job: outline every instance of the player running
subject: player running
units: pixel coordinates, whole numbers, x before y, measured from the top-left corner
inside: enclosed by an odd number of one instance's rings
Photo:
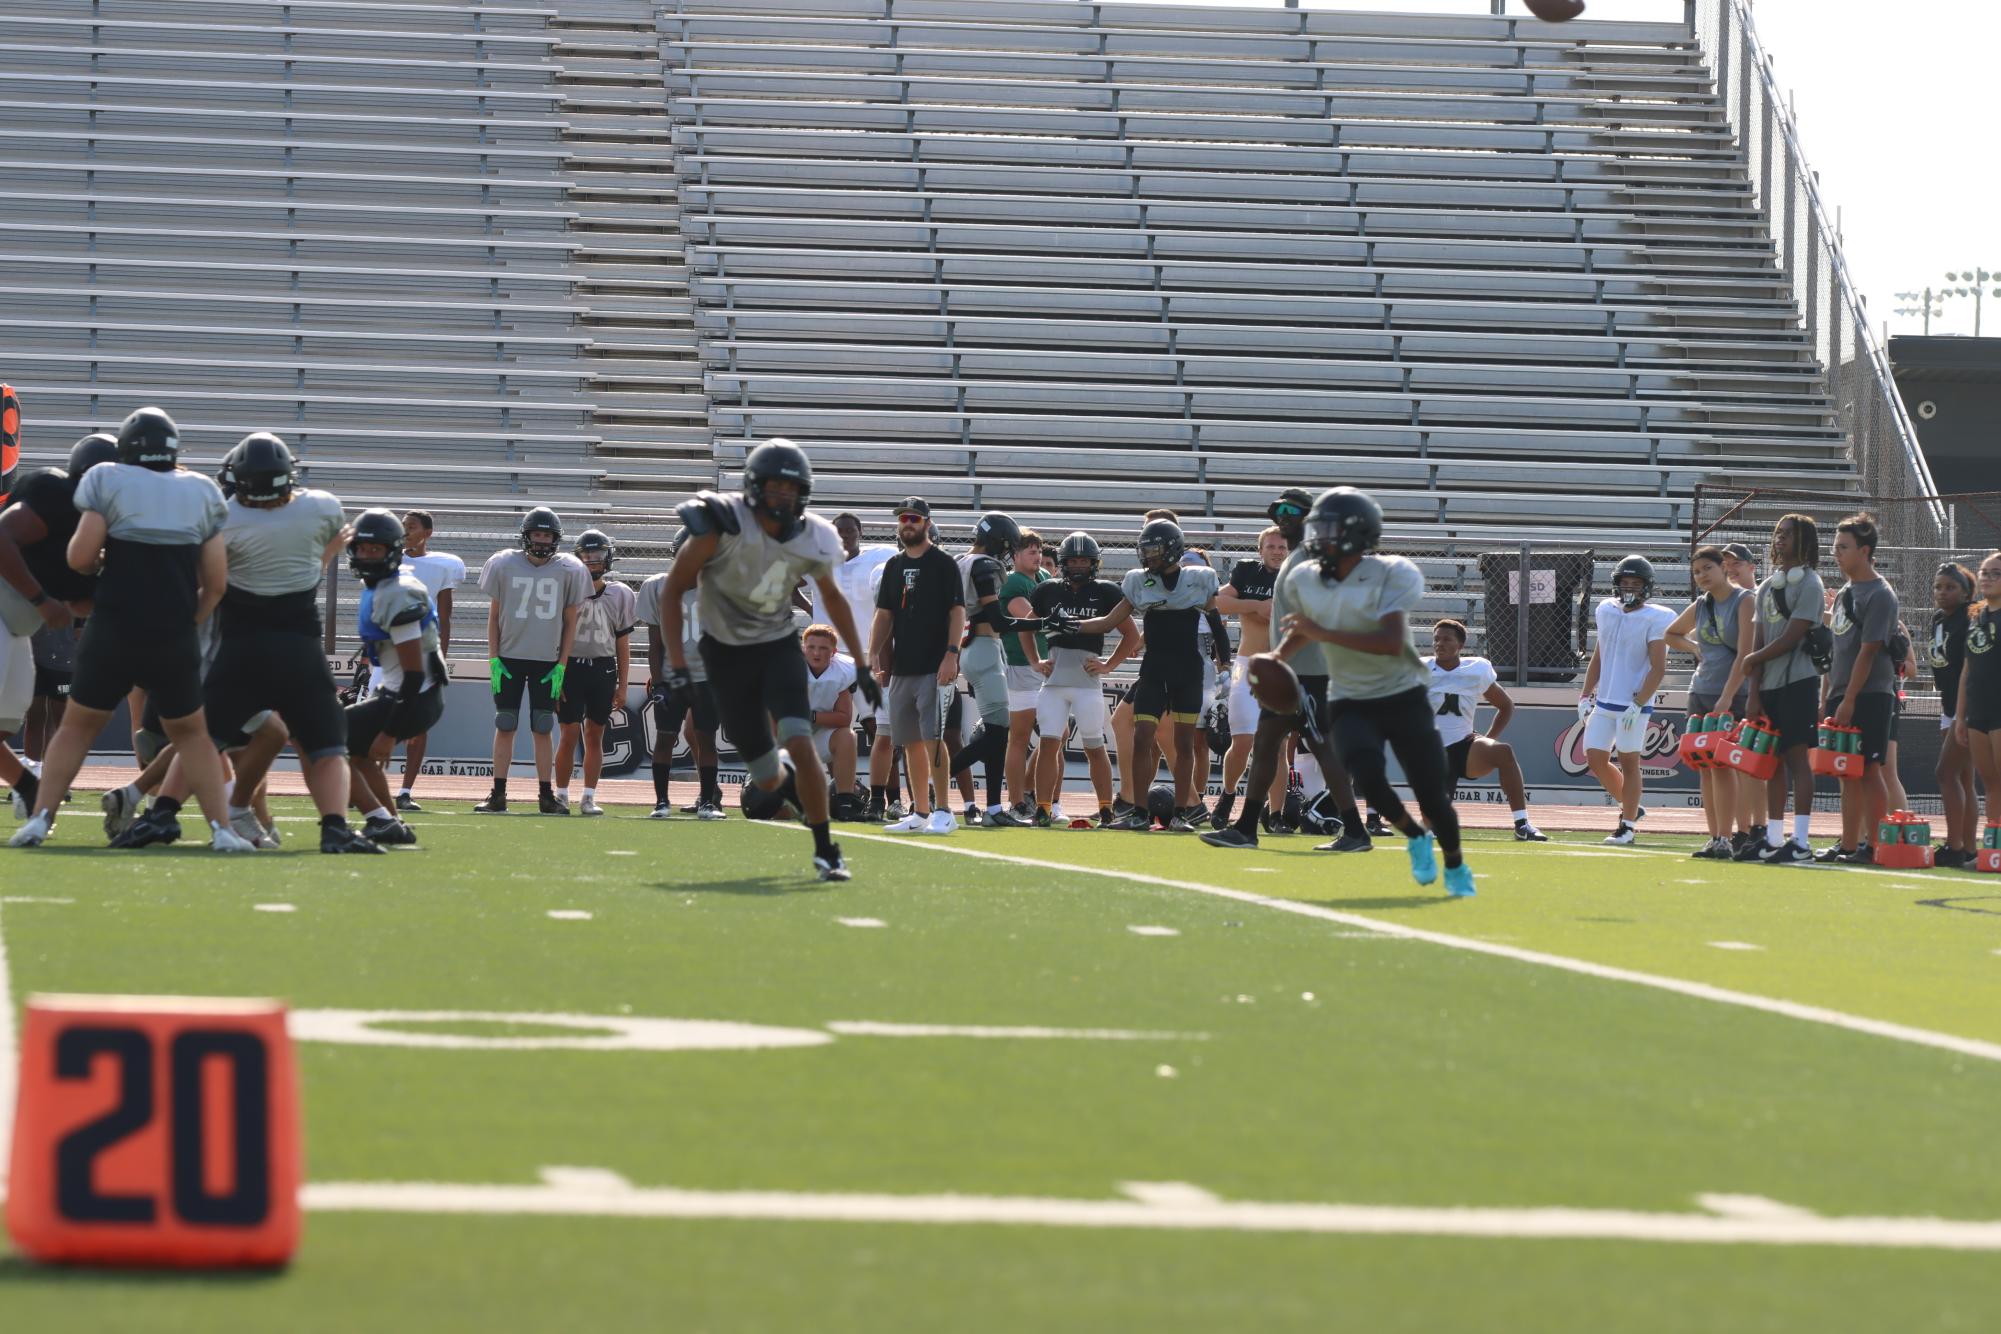
[[[1086,633],[1083,623],[1107,617],[1124,602],[1120,587],[1100,578],[1101,548],[1095,539],[1080,530],[1065,538],[1058,551],[1061,577],[1038,584],[1028,599],[1034,614],[1055,625],[1074,624],[1081,628],[1050,634],[1046,658],[1040,654],[1035,635],[1020,634],[1024,654],[1034,654],[1032,667],[1045,681],[1036,698],[1036,721],[1043,738],[1034,785],[1037,806],[1033,822],[1042,827],[1053,823],[1053,810],[1061,794],[1064,740],[1073,721],[1098,802],[1098,827],[1110,827],[1114,823],[1112,771],[1106,745],[1107,712],[1102,680],[1145,645],[1129,606],[1123,618],[1112,619],[1121,640],[1109,659],[1104,657],[1104,632]]]
[[[700,648],[725,733],[744,761],[751,781],[744,794],[746,813],[757,815],[798,808],[813,835],[815,870],[823,881],[846,881],[851,874],[829,832],[828,786],[813,744],[805,659],[791,622],[791,593],[803,576],[815,581],[835,628],[850,647],[864,699],[873,707],[881,698],[848,604],[832,576],[843,549],[831,523],[805,509],[811,494],[811,467],[804,452],[787,440],[771,440],[752,450],[745,462],[741,495],[701,494],[676,511],[690,534],[679,548],[660,603],[661,626],[670,664],[665,682],[674,698],[691,703],[696,692],[682,640],[682,597],[698,587],[702,630]]]
[[[1423,660],[1429,673],[1428,700],[1446,754],[1449,781],[1455,788],[1461,781],[1477,781],[1494,773],[1509,804],[1517,842],[1544,842],[1549,840],[1530,822],[1524,779],[1512,746],[1499,740],[1515,713],[1514,701],[1498,683],[1497,672],[1486,658],[1463,655],[1468,636],[1467,627],[1455,619],[1437,621],[1432,636],[1433,655]],[[1486,733],[1476,731],[1477,710],[1483,702],[1496,709],[1492,724]]]
[[[1597,638],[1579,700],[1579,715],[1585,722],[1584,742],[1588,766],[1621,811],[1618,827],[1603,842],[1623,846],[1636,842],[1643,780],[1639,763],[1653,711],[1652,701],[1667,668],[1667,631],[1675,613],[1648,602],[1655,584],[1652,564],[1637,554],[1620,560],[1613,574],[1614,595],[1601,602],[1596,613]]]
[[[1279,585],[1289,610],[1275,627],[1282,640],[1274,654],[1283,661],[1311,642],[1321,643],[1331,691],[1329,718],[1333,750],[1373,809],[1405,836],[1413,877],[1422,886],[1439,878],[1433,837],[1444,854],[1444,889],[1455,898],[1475,894],[1474,876],[1463,860],[1459,820],[1453,803],[1446,758],[1428,699],[1428,671],[1410,644],[1406,617],[1424,598],[1424,576],[1408,558],[1376,554],[1382,531],[1382,511],[1373,498],[1351,487],[1336,487],[1321,494],[1307,517],[1301,550],[1311,563],[1292,564]],[[1386,748],[1392,749],[1430,827],[1430,835],[1410,815],[1388,780]]]
[[[414,844],[416,836],[389,812],[390,790],[383,766],[396,744],[428,732],[442,718],[448,675],[442,651],[441,624],[427,588],[415,573],[405,568],[405,527],[387,509],[370,509],[356,518],[348,539],[349,568],[364,584],[357,620],[365,658],[381,672],[379,688],[345,712],[354,806],[371,814],[363,833],[384,844]]]
[[[630,634],[637,622],[637,597],[630,587],[608,578],[617,550],[607,534],[593,528],[581,534],[572,552],[592,576],[592,592],[580,608],[574,642],[557,708],[561,730],[555,760],[555,786],[559,803],[569,805],[569,784],[581,730],[583,779],[580,814],[589,817],[604,814],[594,799],[604,760],[604,735],[614,710],[622,706],[629,669]]]
[[[519,549],[497,551],[481,570],[480,585],[490,598],[487,635],[496,730],[493,746],[493,784],[490,796],[474,808],[476,814],[506,813],[507,776],[511,767],[523,695],[527,695],[540,814],[568,815],[568,806],[556,796],[551,780],[557,699],[561,697],[581,607],[592,594],[592,576],[577,558],[558,552],[562,528],[554,511],[539,506],[528,513],[522,524]]]

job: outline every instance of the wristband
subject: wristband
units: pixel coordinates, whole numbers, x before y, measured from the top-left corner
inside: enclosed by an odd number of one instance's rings
[[[45,590],[38,588],[35,594],[27,599],[31,606],[40,606],[46,603],[49,599],[48,595]]]

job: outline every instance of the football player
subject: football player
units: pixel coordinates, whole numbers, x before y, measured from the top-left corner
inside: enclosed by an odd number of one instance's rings
[[[622,706],[629,666],[630,634],[637,622],[637,596],[630,587],[608,578],[617,550],[607,534],[592,528],[580,535],[573,552],[592,577],[592,592],[580,609],[572,655],[568,661],[558,708],[561,731],[555,763],[555,785],[559,802],[568,806],[570,779],[581,729],[583,745],[583,788],[579,813],[587,817],[604,814],[594,799],[604,759],[604,733],[614,710]]]
[[[649,675],[648,700],[654,726],[650,768],[657,801],[650,818],[667,819],[674,814],[669,793],[674,753],[684,727],[700,782],[694,807],[683,810],[706,822],[725,819],[716,744],[718,717],[699,647],[701,628],[698,587],[690,589],[681,598],[683,658],[690,672],[690,689],[678,700],[666,686],[668,660],[661,628],[661,604],[669,575],[664,571],[648,577],[639,589],[637,615],[649,628],[647,652]],[[688,537],[685,529],[678,532],[668,553],[673,556]]]
[[[1008,808],[1005,798],[1006,764],[1009,752],[1012,717],[1002,636],[1041,628],[1038,620],[1018,620],[1009,613],[1002,590],[1021,538],[1021,527],[1006,513],[989,512],[978,521],[969,552],[957,559],[964,585],[968,637],[960,655],[960,667],[983,721],[952,764],[955,776],[979,762],[985,766],[988,799],[983,823],[999,827],[1024,826],[1030,822]]]
[[[1223,762],[1222,793],[1212,819],[1212,828],[1220,830],[1231,824],[1237,786],[1249,761],[1261,711],[1250,688],[1246,667],[1251,657],[1270,651],[1270,602],[1277,575],[1289,552],[1282,530],[1275,523],[1259,533],[1258,559],[1235,562],[1227,584],[1218,591],[1218,610],[1238,618],[1238,646],[1226,705],[1230,740]],[[1274,809],[1284,801],[1285,781],[1276,766],[1266,790],[1267,803]]]
[[[562,696],[567,663],[573,654],[579,610],[592,593],[592,576],[574,556],[559,552],[561,525],[554,511],[539,506],[524,516],[519,548],[496,552],[481,570],[480,587],[489,595],[488,642],[496,729],[493,747],[493,784],[490,796],[474,808],[477,814],[506,813],[506,791],[523,695],[527,694],[540,814],[568,815],[568,806],[557,797],[551,783],[556,700]]]
[[[21,480],[0,515],[0,779],[11,788],[17,818],[25,819],[35,807],[39,788],[37,777],[3,741],[21,725],[33,695],[35,676],[33,636],[43,629],[69,634],[73,615],[85,615],[95,590],[95,578],[71,569],[66,558],[67,547],[80,519],[73,497],[81,480],[92,468],[116,460],[118,446],[114,437],[98,432],[74,444],[64,468],[38,471]]]
[[[1036,708],[1043,681],[1021,639],[1022,631],[1002,636],[1009,711],[1009,737],[1006,771],[1010,809],[1027,819],[1036,814],[1032,796],[1033,774],[1030,752],[1035,739]],[[1009,616],[1024,619],[1036,616],[1029,599],[1035,589],[1051,577],[1043,571],[1041,536],[1032,530],[1023,528],[1018,537],[1012,569],[1001,585],[1000,601]],[[1037,635],[1036,649],[1046,654],[1047,642]]]
[[[179,745],[186,771],[211,831],[210,848],[227,852],[251,851],[252,846],[229,828],[221,758],[206,739],[197,627],[208,619],[224,593],[227,569],[222,530],[227,511],[215,481],[179,466],[179,428],[165,411],[149,406],[128,416],[117,433],[117,461],[90,467],[75,487],[74,504],[80,516],[66,554],[72,571],[98,577],[95,599],[79,649],[70,707],[50,749],[34,812],[9,841],[16,847],[39,846],[53,829],[57,808],[112,711],[136,684],[147,688],[169,738]]]
[[[1475,893],[1473,874],[1464,861],[1445,754],[1428,699],[1426,669],[1411,645],[1406,618],[1424,597],[1424,576],[1407,558],[1379,554],[1383,513],[1373,498],[1349,486],[1324,491],[1308,514],[1302,549],[1309,562],[1290,565],[1279,586],[1288,610],[1275,628],[1281,639],[1275,656],[1286,660],[1310,642],[1322,643],[1330,690],[1329,727],[1337,758],[1376,812],[1406,837],[1413,879],[1426,886],[1439,877],[1432,839],[1444,853],[1446,893],[1461,898]],[[1432,833],[1411,817],[1388,780],[1386,750],[1393,750]]]
[[[416,837],[389,811],[390,790],[383,766],[397,743],[426,733],[442,718],[448,675],[442,649],[440,622],[426,585],[403,565],[406,527],[387,509],[370,509],[356,518],[348,541],[349,567],[364,584],[357,620],[365,658],[381,670],[380,687],[366,699],[346,708],[348,749],[353,775],[353,805],[371,815],[364,833],[382,843],[413,844]]]
[[[430,551],[429,545],[437,527],[430,511],[413,508],[404,515],[405,545],[403,568],[416,576],[430,594],[437,617],[441,653],[449,657],[455,590],[467,580],[466,562],[454,554]],[[420,734],[405,743],[400,790],[397,795],[395,809],[400,812],[421,812],[413,794],[415,779],[421,772],[427,749],[427,737]],[[379,678],[371,680],[371,690],[380,686]]]
[[[1045,826],[1053,823],[1053,809],[1060,796],[1064,763],[1063,742],[1073,721],[1086,758],[1099,809],[1099,827],[1114,823],[1112,771],[1106,745],[1107,712],[1102,679],[1144,647],[1139,625],[1129,610],[1114,626],[1121,638],[1110,658],[1104,658],[1105,633],[1086,633],[1081,629],[1050,634],[1048,656],[1040,655],[1034,635],[1022,633],[1023,652],[1034,654],[1033,669],[1046,681],[1037,697],[1037,724],[1043,737],[1034,784],[1037,802],[1035,824]],[[1028,599],[1034,613],[1059,626],[1067,622],[1079,625],[1109,614],[1123,602],[1120,586],[1100,578],[1101,550],[1096,540],[1081,530],[1065,538],[1058,551],[1062,577],[1039,584]]]
[[[689,534],[676,555],[659,607],[669,662],[666,683],[673,697],[692,705],[695,687],[682,642],[682,598],[697,588],[702,630],[700,648],[724,731],[744,761],[750,778],[743,797],[747,814],[768,816],[790,806],[800,811],[813,834],[815,871],[823,881],[847,881],[851,873],[829,833],[828,786],[815,749],[805,660],[791,622],[793,590],[804,576],[815,581],[836,628],[851,650],[865,700],[873,706],[880,698],[847,601],[832,578],[843,548],[830,522],[807,511],[812,479],[806,453],[787,440],[760,443],[745,460],[741,494],[701,493],[676,511]]]
[[[1512,719],[1516,705],[1498,682],[1497,674],[1488,659],[1463,655],[1469,632],[1463,622],[1444,618],[1435,624],[1432,639],[1434,654],[1423,660],[1430,674],[1428,699],[1447,758],[1450,783],[1477,781],[1493,773],[1509,803],[1517,842],[1545,842],[1549,840],[1530,822],[1524,780],[1512,746],[1498,740]],[[1477,710],[1483,702],[1496,709],[1491,726],[1484,734],[1476,729]]]
[[[1652,701],[1667,668],[1667,630],[1675,618],[1672,611],[1649,603],[1654,584],[1653,567],[1645,558],[1633,554],[1621,560],[1614,570],[1614,594],[1599,605],[1596,615],[1597,638],[1579,701],[1580,717],[1585,720],[1584,746],[1591,771],[1621,810],[1619,825],[1603,842],[1621,846],[1635,843],[1637,822],[1644,813],[1640,803],[1643,782],[1640,761],[1653,710]],[[1615,749],[1619,758],[1616,767],[1611,760]]]
[[[859,816],[854,789],[857,765],[857,752],[853,700],[857,676],[851,658],[837,652],[838,639],[832,626],[815,623],[801,634],[802,651],[807,663],[809,704],[813,712],[815,748],[823,764],[831,769],[833,785],[831,819],[852,820]]]

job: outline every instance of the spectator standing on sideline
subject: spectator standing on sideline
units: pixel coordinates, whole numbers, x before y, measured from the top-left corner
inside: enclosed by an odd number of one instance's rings
[[[1962,563],[1942,563],[1933,580],[1934,611],[1926,654],[1941,701],[1941,746],[1936,772],[1940,787],[1946,829],[1944,844],[1935,855],[1936,866],[1955,867],[1971,864],[1977,851],[1974,837],[1980,809],[1971,754],[1954,723],[1959,702],[1959,680],[1964,667],[1974,582],[1972,574]]]
[[[833,581],[852,608],[873,606],[876,572],[898,551],[894,545],[883,543],[864,544],[862,523],[852,512],[842,512],[832,519],[845,559],[833,569]],[[812,624],[831,625],[824,597],[810,580],[806,586],[809,594]]]
[[[1817,738],[1824,611],[1826,600],[1824,585],[1816,569],[1821,554],[1817,524],[1810,516],[1792,512],[1776,521],[1771,545],[1772,573],[1759,585],[1756,612],[1757,645],[1743,664],[1752,675],[1747,710],[1751,716],[1768,718],[1776,729],[1779,767],[1767,785],[1766,847],[1738,858],[1780,865],[1811,863],[1810,828],[1814,781],[1809,753]],[[1788,788],[1793,798],[1793,823],[1788,837],[1785,815]]]
[[[437,620],[437,632],[443,654],[448,657],[451,642],[454,590],[467,579],[467,567],[459,556],[428,550],[436,528],[433,515],[425,509],[411,509],[404,515],[405,549],[401,569],[414,575],[429,593]],[[421,733],[403,744],[405,756],[396,810],[407,812],[422,811],[413,796],[414,781],[421,770],[427,749],[427,734]],[[370,691],[379,687],[382,670],[378,667],[373,670]]]
[[[1868,837],[1887,810],[1888,793],[1882,768],[1888,757],[1897,687],[1892,642],[1899,632],[1899,602],[1893,587],[1875,570],[1874,557],[1879,538],[1877,527],[1869,515],[1857,513],[1838,523],[1832,553],[1847,582],[1836,597],[1829,624],[1832,650],[1821,713],[1839,726],[1859,728],[1864,769],[1860,779],[1841,782],[1842,837],[1838,846],[1824,850],[1817,860],[1867,864],[1874,860]]]
[[[943,730],[938,694],[958,677],[959,644],[965,623],[964,580],[956,562],[931,542],[929,504],[921,498],[911,496],[897,510],[898,534],[902,551],[884,564],[876,603],[870,657],[886,695],[892,743],[904,752],[911,788],[912,812],[886,828],[900,832],[951,833],[958,825],[947,804],[930,811],[933,749]]]
[[[1032,640],[1037,662],[1048,655],[1047,638],[1040,632],[1021,631],[1002,636],[1009,715],[1008,747],[1005,762],[1008,796],[1017,815],[1026,819],[1034,816],[1029,754],[1034,737],[1038,697],[1044,680],[1025,650]],[[1050,578],[1043,570],[1041,536],[1031,529],[1023,529],[1017,538],[1012,570],[1002,582],[999,599],[1008,616],[1025,619],[1038,615],[1029,602],[1035,589]]]
[[[1697,656],[1698,664],[1688,690],[1687,713],[1691,719],[1721,712],[1741,721],[1749,697],[1744,662],[1752,649],[1756,595],[1727,577],[1724,550],[1711,546],[1699,549],[1691,559],[1691,574],[1700,594],[1668,628],[1669,645]],[[1693,855],[1713,859],[1732,859],[1753,837],[1751,824],[1737,826],[1743,807],[1738,799],[1739,773],[1717,765],[1700,771],[1700,787],[1710,839]]]

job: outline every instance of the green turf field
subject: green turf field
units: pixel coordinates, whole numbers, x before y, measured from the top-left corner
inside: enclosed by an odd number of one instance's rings
[[[223,859],[192,848],[109,855],[76,817],[45,851],[0,853],[0,935],[12,990],[282,996],[294,1005],[301,1042],[311,1186],[305,1246],[283,1275],[214,1278],[51,1271],[0,1258],[0,1329],[167,1329],[1734,1330],[1993,1329],[2001,1279],[2001,881],[1968,874],[1721,866],[1687,859],[1691,838],[1609,850],[1581,838],[1534,849],[1486,835],[1470,846],[1481,894],[1461,902],[1412,886],[1399,846],[1337,860],[1293,837],[1235,855],[1182,836],[978,830],[918,841],[847,835],[852,884],[814,883],[800,829],[648,821],[626,808],[603,820],[421,816],[422,851],[363,861],[306,852],[310,821],[283,825],[298,850]]]

